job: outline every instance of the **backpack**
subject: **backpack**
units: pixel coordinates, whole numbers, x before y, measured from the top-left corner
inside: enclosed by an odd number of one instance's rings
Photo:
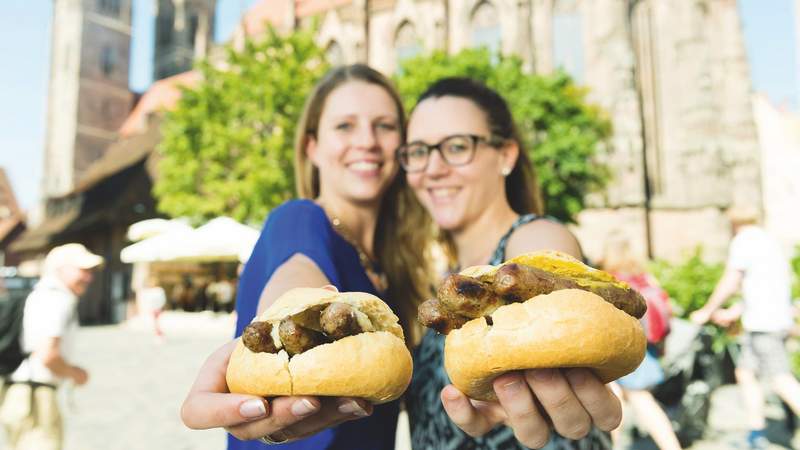
[[[632,275],[628,275],[614,274],[617,278],[627,283],[639,292],[646,301],[647,309],[646,313],[643,319],[648,343],[655,345],[662,343],[670,331],[670,320],[672,316],[672,310],[667,292],[662,289],[652,277],[646,274]]]
[[[24,309],[27,297],[26,293],[0,290],[0,377],[4,377],[12,374],[28,356],[23,350],[21,344],[21,339]]]

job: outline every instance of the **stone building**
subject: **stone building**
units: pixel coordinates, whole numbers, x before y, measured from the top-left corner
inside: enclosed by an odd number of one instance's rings
[[[42,195],[46,198],[63,196],[75,187],[91,164],[101,158],[110,144],[118,138],[118,130],[130,113],[137,98],[129,89],[129,76],[131,29],[131,0],[55,0],[53,15],[51,70],[49,85],[43,183]],[[159,0],[156,5],[156,24],[154,80],[158,80],[190,69],[195,58],[204,57],[212,41],[215,0]]]
[[[81,307],[80,316],[84,323],[103,323],[119,320],[124,300],[129,297],[130,266],[119,261],[119,251],[126,243],[125,232],[131,223],[156,216],[152,188],[155,166],[153,150],[161,138],[156,116],[148,114],[163,104],[176,101],[180,94],[174,85],[194,75],[188,71],[196,58],[204,57],[211,45],[215,0],[161,0],[156,4],[155,83],[143,96],[133,94],[128,87],[131,32],[131,0],[54,0],[51,67],[43,179],[42,220],[7,243],[2,234],[4,224],[0,213],[0,256],[7,247],[33,268],[53,246],[69,242],[79,242],[106,258],[106,263],[92,284]]]
[[[205,57],[212,43],[214,16],[216,0],[157,0],[156,8],[154,74],[153,79],[158,80],[190,70],[194,61]]]
[[[642,254],[675,259],[701,243],[710,258],[723,258],[730,232],[721,211],[732,203],[762,204],[758,142],[751,103],[751,83],[737,4],[735,0],[275,0],[256,4],[246,15],[239,37],[267,20],[285,30],[317,20],[320,26],[317,38],[334,63],[366,62],[388,74],[394,72],[400,59],[439,48],[453,53],[470,46],[482,46],[521,57],[532,72],[547,73],[562,67],[589,90],[589,100],[607,110],[614,126],[608,159],[615,178],[603,193],[590,196],[590,208],[581,214],[576,229],[590,257],[599,257],[604,237],[613,230],[627,231]]]
[[[131,34],[131,0],[103,0],[93,1],[71,0],[58,0],[54,2],[53,18],[51,67],[50,72],[42,195],[46,197],[62,195],[71,190],[90,164],[101,157],[108,145],[116,139],[116,130],[130,112],[133,97],[128,88],[129,58]]]

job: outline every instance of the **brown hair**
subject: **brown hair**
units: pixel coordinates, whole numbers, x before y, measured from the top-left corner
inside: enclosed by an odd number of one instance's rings
[[[447,77],[439,80],[429,87],[417,100],[417,104],[429,98],[438,98],[448,96],[463,98],[472,102],[484,113],[492,137],[515,142],[520,151],[514,166],[505,181],[506,198],[511,208],[519,215],[534,213],[540,215],[544,214],[543,202],[536,174],[507,103],[501,95],[481,82],[469,78],[457,77]],[[451,234],[443,230],[439,230],[436,240],[452,265],[457,261],[456,247]]]
[[[535,213],[540,215],[544,213],[543,203],[535,170],[531,162],[507,102],[499,93],[480,82],[469,78],[456,77],[442,78],[429,87],[418,99],[417,105],[426,99],[449,96],[462,98],[472,101],[485,115],[492,137],[515,142],[519,149],[519,155],[511,172],[506,178],[505,184],[507,201],[513,210],[519,214]]]
[[[420,331],[416,321],[417,306],[431,294],[428,257],[419,249],[428,249],[431,238],[431,220],[408,185],[404,176],[397,175],[388,188],[381,202],[374,238],[374,248],[379,262],[388,279],[387,300],[396,307],[410,344],[419,339]],[[397,108],[401,138],[405,140],[405,115],[400,98],[390,81],[380,73],[362,63],[334,68],[318,83],[306,102],[297,130],[295,145],[295,175],[298,197],[312,199],[318,197],[320,191],[318,170],[307,157],[306,149],[310,138],[316,136],[320,119],[328,96],[336,88],[350,81],[360,81],[382,87],[392,98]]]

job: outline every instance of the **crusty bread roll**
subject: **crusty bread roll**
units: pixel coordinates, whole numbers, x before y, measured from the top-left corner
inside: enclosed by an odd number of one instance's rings
[[[643,360],[646,344],[644,333],[638,320],[593,293],[576,289],[565,289],[537,296],[521,303],[514,303],[499,307],[491,316],[492,326],[483,318],[474,319],[447,334],[445,344],[445,368],[453,384],[469,397],[480,400],[497,400],[492,385],[494,379],[505,372],[522,369],[584,367],[592,369],[603,382],[609,382],[633,371]]]
[[[404,342],[403,332],[397,317],[383,301],[370,294],[355,292],[335,292],[323,289],[299,288],[286,292],[254,321],[267,321],[276,325],[284,318],[301,314],[309,308],[336,302],[352,305],[361,312],[359,321],[367,331],[318,346],[290,358],[284,349],[274,353],[255,353],[248,349],[240,339],[229,361],[226,378],[230,392],[251,394],[265,397],[292,395],[344,396],[364,398],[376,404],[384,403],[398,398],[408,386],[412,372],[412,358]]]

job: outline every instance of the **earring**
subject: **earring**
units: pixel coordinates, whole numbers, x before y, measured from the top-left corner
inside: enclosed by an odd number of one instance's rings
[[[501,170],[501,174],[505,177],[508,176],[511,172],[512,171],[511,168],[505,167]]]

